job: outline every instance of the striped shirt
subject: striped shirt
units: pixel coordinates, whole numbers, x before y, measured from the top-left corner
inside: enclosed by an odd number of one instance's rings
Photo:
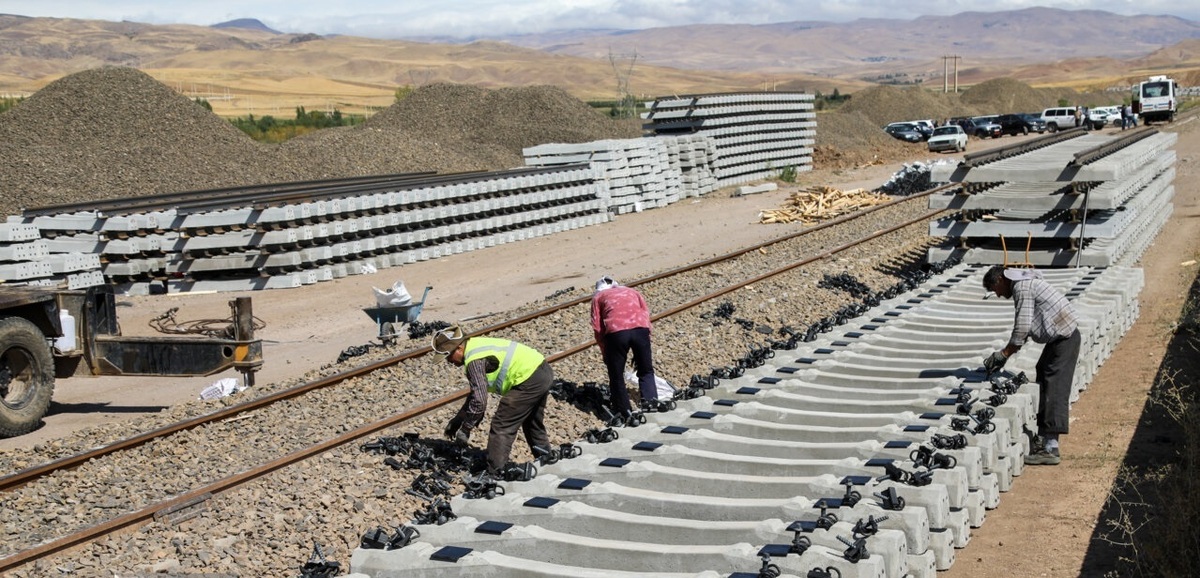
[[[1012,281],[1012,296],[1016,310],[1014,326],[1009,343],[1020,348],[1028,339],[1044,344],[1056,339],[1070,337],[1077,328],[1078,316],[1069,300],[1044,280],[1036,278]]]

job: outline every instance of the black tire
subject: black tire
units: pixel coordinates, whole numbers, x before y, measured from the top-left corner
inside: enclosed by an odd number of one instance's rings
[[[0,438],[12,437],[29,433],[37,428],[50,405],[54,386],[54,369],[50,349],[45,337],[37,327],[23,318],[9,317],[0,319]]]
[[[1029,133],[1029,127],[1027,126],[1023,127],[1022,128],[1022,134],[1024,135],[1028,135]]]
[[[1051,133],[1055,133],[1059,130],[1057,124],[1052,123],[1048,123],[1050,124],[1047,124],[1047,130]]]

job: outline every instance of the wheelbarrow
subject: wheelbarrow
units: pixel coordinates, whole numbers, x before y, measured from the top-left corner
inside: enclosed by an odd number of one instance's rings
[[[397,337],[405,325],[417,321],[432,286],[426,286],[420,301],[398,306],[364,308],[363,310],[370,318],[376,322],[378,329],[378,337],[384,345],[390,346],[395,343]]]

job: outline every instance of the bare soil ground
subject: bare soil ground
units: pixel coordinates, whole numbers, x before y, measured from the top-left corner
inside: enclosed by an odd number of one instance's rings
[[[118,312],[125,334],[155,334],[146,321],[175,306],[180,320],[228,318],[228,302],[240,295],[250,295],[256,315],[267,323],[262,332],[266,361],[258,377],[260,383],[292,379],[334,361],[344,349],[374,341],[378,328],[360,309],[375,304],[371,287],[384,288],[401,279],[416,297],[425,285],[434,286],[420,317],[422,321],[470,319],[468,325],[484,326],[496,321],[490,316],[533,302],[563,289],[589,287],[602,273],[628,280],[786,234],[800,225],[759,225],[758,211],[777,207],[792,189],[786,187],[774,192],[736,198],[720,192],[664,208],[616,217],[612,222],[535,240],[516,243],[296,289],[238,293],[187,294],[121,298]],[[1141,316],[1073,408],[1071,434],[1063,438],[1063,462],[1059,467],[1028,467],[973,538],[944,578],[994,578],[1014,576],[1101,576],[1113,568],[1117,551],[1096,536],[1105,528],[1100,515],[1119,467],[1130,455],[1131,439],[1147,433],[1139,421],[1182,306],[1198,270],[1194,260],[1200,252],[1200,123],[1188,120],[1170,128],[1179,131],[1175,208],[1167,227],[1143,258],[1146,285],[1141,296]],[[60,380],[46,425],[32,434],[0,442],[0,451],[47,443],[84,427],[116,420],[132,420],[196,398],[201,389],[228,373],[204,378],[76,378]],[[877,187],[901,166],[897,163],[837,171],[819,170],[801,176],[801,185],[822,184],[844,189]],[[973,151],[1018,141],[1010,136],[1001,141],[976,143]]]

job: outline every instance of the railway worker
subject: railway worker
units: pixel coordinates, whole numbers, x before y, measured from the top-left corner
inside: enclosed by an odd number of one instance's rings
[[[1068,299],[1043,279],[1041,273],[1033,269],[1007,269],[1002,266],[995,266],[988,270],[983,279],[983,288],[1001,297],[1013,299],[1015,309],[1015,318],[1013,330],[1006,346],[984,359],[984,366],[989,374],[1003,368],[1009,358],[1021,348],[1028,339],[1045,345],[1036,365],[1036,380],[1041,386],[1037,419],[1038,437],[1025,463],[1031,465],[1056,465],[1060,463],[1059,436],[1068,433],[1070,400],[1075,369],[1081,344],[1077,313]]]
[[[526,345],[506,339],[479,336],[469,337],[457,325],[435,333],[432,343],[433,350],[451,364],[463,367],[471,390],[462,407],[443,429],[447,438],[463,444],[469,443],[471,431],[478,427],[486,412],[489,392],[501,396],[490,426],[487,444],[487,473],[498,480],[502,478],[518,430],[522,430],[529,447],[550,448],[550,440],[543,420],[548,395],[554,380],[554,374],[543,354]]]
[[[658,394],[652,359],[650,310],[644,296],[637,290],[621,285],[608,276],[603,276],[596,283],[591,306],[591,324],[608,374],[612,412],[615,417],[628,419],[633,414],[624,376],[624,370],[631,351],[639,386],[642,411],[658,410]]]

